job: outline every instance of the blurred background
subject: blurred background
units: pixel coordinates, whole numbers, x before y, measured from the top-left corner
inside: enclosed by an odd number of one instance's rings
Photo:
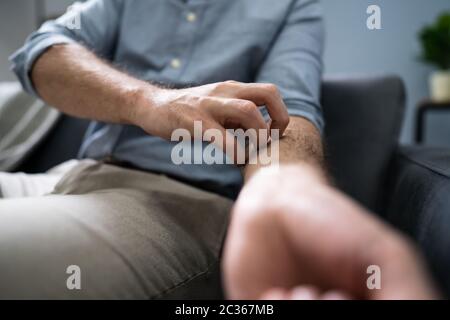
[[[429,77],[435,68],[425,64],[419,58],[421,50],[418,33],[425,25],[433,23],[439,15],[445,11],[450,11],[450,0],[322,0],[327,28],[327,43],[325,57],[326,75],[339,74],[370,74],[393,73],[402,77],[406,84],[408,97],[408,110],[404,123],[400,142],[408,144],[414,141],[415,119],[417,105],[429,97]],[[15,79],[9,68],[8,56],[23,43],[28,34],[44,20],[61,14],[73,1],[69,0],[1,0],[0,5],[0,81],[10,81]],[[450,111],[437,111],[427,114],[426,144],[440,146],[450,146]],[[366,11],[368,6],[374,4],[381,7],[382,30],[369,30],[366,25],[367,16]]]

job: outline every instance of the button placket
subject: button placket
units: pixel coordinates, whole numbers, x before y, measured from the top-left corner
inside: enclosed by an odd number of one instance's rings
[[[186,14],[186,20],[191,23],[193,23],[197,21],[197,15],[196,13],[192,11],[188,11]]]
[[[177,47],[174,51],[172,56],[168,63],[169,68],[167,71],[169,76],[180,77],[185,68],[188,63],[188,59],[191,54],[192,47],[193,45],[195,34],[197,30],[197,24],[200,18],[198,10],[200,6],[196,5],[191,6],[187,5],[182,10],[180,13],[180,17],[182,20],[177,37],[181,40],[177,40]]]
[[[179,69],[181,66],[181,60],[177,58],[174,58],[172,59],[170,64],[173,69]]]

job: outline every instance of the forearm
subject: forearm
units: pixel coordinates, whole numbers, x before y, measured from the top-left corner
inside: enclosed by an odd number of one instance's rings
[[[312,123],[304,118],[296,117],[291,117],[289,125],[279,143],[279,164],[299,164],[308,165],[314,168],[317,173],[322,176],[325,181],[326,175],[324,163],[324,158],[322,140],[320,133]],[[258,163],[254,164],[248,164],[243,168],[243,173],[245,181],[249,180],[251,176],[263,166]],[[269,146],[268,151],[272,150]]]
[[[51,48],[38,59],[33,68],[31,75],[34,86],[43,100],[63,112],[73,116],[112,123],[131,123],[134,119],[140,93],[144,90],[156,90],[158,89],[145,82],[134,78],[113,68],[80,45],[71,44],[69,45],[57,45]]]

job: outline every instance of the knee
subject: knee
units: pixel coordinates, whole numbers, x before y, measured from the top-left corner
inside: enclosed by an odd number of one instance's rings
[[[53,229],[56,225],[53,220],[43,219],[39,212],[35,212],[29,205],[31,201],[24,199],[0,200],[0,298],[9,299],[16,299],[41,298],[48,289],[50,284],[55,282],[55,278],[60,277],[62,282],[65,270],[58,271],[58,266],[56,257],[61,254],[62,246],[56,247],[52,244]]]

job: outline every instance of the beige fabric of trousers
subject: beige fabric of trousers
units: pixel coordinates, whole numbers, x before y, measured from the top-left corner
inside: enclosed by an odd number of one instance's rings
[[[0,200],[0,298],[37,299],[141,299],[164,298],[221,298],[221,293],[218,273],[219,257],[227,226],[232,201],[225,198],[190,186],[161,175],[127,169],[90,160],[68,162],[43,175],[0,174],[0,187],[4,198]],[[67,284],[74,283],[70,266],[79,266],[81,290]]]

